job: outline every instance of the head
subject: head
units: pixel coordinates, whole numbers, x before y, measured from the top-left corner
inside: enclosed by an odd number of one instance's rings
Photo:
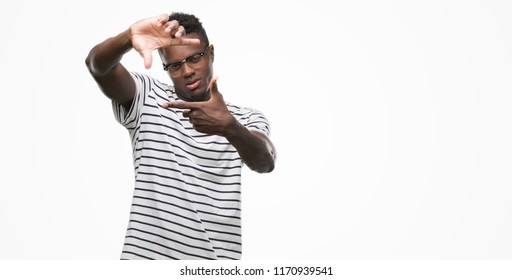
[[[159,49],[160,57],[164,65],[176,63],[188,59],[188,62],[181,64],[181,67],[170,67],[166,71],[173,83],[178,96],[185,101],[204,101],[209,99],[210,95],[208,87],[213,74],[214,48],[209,45],[209,41],[206,32],[198,18],[193,15],[181,13],[172,13],[168,20],[177,20],[185,29],[186,33],[185,38],[197,38],[202,42],[198,45],[190,45],[170,46]]]

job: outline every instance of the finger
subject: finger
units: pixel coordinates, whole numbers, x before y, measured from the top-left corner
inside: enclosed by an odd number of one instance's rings
[[[175,102],[168,102],[168,107],[172,108],[181,109],[197,109],[201,106],[195,102],[189,102],[177,101]]]
[[[185,35],[186,35],[186,32],[184,27],[183,26],[179,26],[178,29],[178,31],[173,35],[177,38],[180,38]]]
[[[218,90],[217,83],[218,78],[217,76],[213,76],[209,84],[210,93],[212,97],[220,94]]]
[[[152,63],[152,50],[143,50],[141,54],[144,60],[144,65],[146,69],[149,69],[151,67]]]
[[[174,20],[167,22],[165,25],[165,32],[170,33],[174,30],[178,30],[179,24],[176,20]]]
[[[200,40],[199,39],[191,38],[170,38],[169,44],[167,45],[198,45],[200,44]]]
[[[169,21],[169,15],[167,14],[163,14],[157,17],[157,21],[159,26],[163,26],[165,24]]]
[[[189,109],[187,109],[182,112],[183,117],[187,118],[191,118],[190,117],[191,110]]]

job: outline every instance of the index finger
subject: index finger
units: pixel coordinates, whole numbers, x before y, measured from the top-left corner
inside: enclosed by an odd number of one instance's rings
[[[184,109],[196,109],[200,107],[200,106],[201,105],[196,102],[175,101],[174,101],[170,102],[164,102],[162,106],[165,108],[169,108]]]
[[[200,40],[195,38],[185,38],[181,37],[179,38],[172,38],[170,46],[171,45],[198,45],[200,44]]]
[[[198,45],[200,44],[200,40],[199,39],[191,38],[182,38],[184,37],[177,38],[173,38],[169,36],[169,37],[162,39],[164,40],[163,44],[165,45],[163,46],[185,45]]]

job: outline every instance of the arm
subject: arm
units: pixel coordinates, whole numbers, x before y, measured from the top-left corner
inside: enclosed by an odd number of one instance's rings
[[[132,49],[131,36],[130,31],[126,30],[115,37],[110,38],[99,44],[92,49],[86,59],[86,64],[91,74],[104,94],[109,98],[115,102],[122,105],[127,109],[131,106],[135,93],[135,83],[130,74],[120,62],[125,53]]]
[[[244,127],[235,119],[234,129],[232,131],[229,136],[226,137],[229,142],[235,147],[242,158],[249,168],[260,173],[268,173],[274,170],[275,162],[275,149],[272,143],[268,137],[262,133],[255,131],[251,131]]]
[[[184,28],[179,25],[177,21],[168,21],[169,16],[164,14],[160,16],[142,20],[134,24],[128,29],[114,37],[108,39],[94,47],[90,52],[86,59],[86,64],[91,74],[104,94],[112,100],[128,109],[131,105],[135,94],[135,83],[129,72],[120,62],[124,54],[133,49],[140,53],[144,60],[145,67],[150,69],[152,62],[152,51],[164,46],[173,45],[199,44],[199,40],[193,39],[181,38],[185,33]]]
[[[210,81],[210,92],[211,96],[208,101],[200,102],[165,102],[162,106],[166,108],[170,107],[184,109],[183,116],[188,118],[196,130],[203,133],[212,134],[223,136],[236,148],[242,159],[250,169],[260,173],[267,173],[273,171],[275,164],[275,150],[273,145],[269,138],[262,133],[249,130],[239,123],[229,111],[217,87],[216,76]]]

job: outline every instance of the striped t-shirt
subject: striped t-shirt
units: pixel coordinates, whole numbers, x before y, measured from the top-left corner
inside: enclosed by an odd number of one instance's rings
[[[132,144],[135,180],[135,186],[128,227],[124,243],[121,259],[240,259],[242,250],[241,233],[241,171],[243,163],[237,151],[224,137],[197,132],[182,114],[183,110],[171,108],[165,109],[160,105],[167,101],[179,101],[173,87],[141,73],[132,73],[137,89],[131,108],[127,110],[117,103],[113,103],[113,108],[116,119],[128,129]],[[269,123],[263,114],[253,109],[240,107],[227,103],[228,109],[239,122],[250,130],[257,130],[267,135],[270,133]]]

